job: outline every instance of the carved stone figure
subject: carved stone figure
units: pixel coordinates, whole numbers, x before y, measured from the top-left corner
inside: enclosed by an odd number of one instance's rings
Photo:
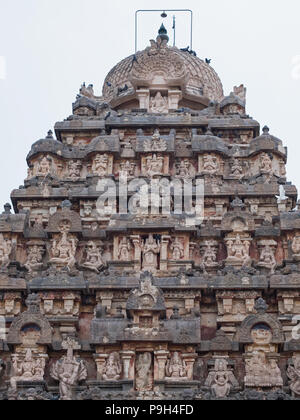
[[[144,271],[154,272],[157,270],[158,266],[158,254],[160,253],[161,247],[160,242],[155,240],[152,234],[150,234],[148,238],[144,241],[143,241],[141,246],[143,257],[142,267]]]
[[[58,266],[66,267],[70,270],[74,267],[76,262],[75,255],[77,247],[78,240],[73,236],[69,234],[70,226],[70,221],[65,221],[60,224],[59,228],[61,233],[59,239],[54,239],[52,243],[51,255],[50,263],[55,264]]]
[[[131,178],[135,176],[136,167],[136,163],[130,162],[131,161],[127,161],[125,162],[121,162],[120,165],[120,177],[122,177],[126,176],[127,178]]]
[[[4,238],[3,234],[0,234],[0,269],[6,269],[10,263],[10,257],[12,250],[12,241]]]
[[[287,375],[290,380],[290,388],[293,396],[299,399],[300,395],[300,356],[298,355],[292,358],[293,363],[289,365],[287,371]]]
[[[157,175],[161,175],[163,174],[164,164],[164,158],[160,155],[155,154],[151,156],[148,156],[146,159],[146,174],[150,177]]]
[[[137,356],[136,365],[136,387],[137,391],[148,391],[152,390],[153,383],[152,372],[152,357],[151,353],[147,352],[143,353],[142,353]]]
[[[220,168],[218,159],[217,158],[217,157],[210,154],[208,154],[203,156],[203,173],[206,174],[210,175],[214,175],[218,173]]]
[[[232,371],[228,366],[228,360],[219,358],[215,360],[215,364],[206,381],[204,385],[210,388],[213,395],[218,398],[224,398],[228,396],[233,387],[238,387],[238,383]]]
[[[72,160],[68,162],[68,167],[67,165],[68,171],[68,178],[72,180],[77,180],[79,179],[81,175],[81,171],[82,165],[80,161],[79,161]]]
[[[159,152],[166,151],[167,149],[167,145],[166,141],[161,138],[158,130],[155,130],[151,140],[149,140],[147,139],[144,143],[144,151],[147,152]]]
[[[235,158],[232,163],[231,168],[231,176],[237,178],[241,178],[243,175],[243,167],[240,162],[239,159]]]
[[[195,174],[195,170],[194,170],[193,166],[189,160],[185,159],[186,160],[180,160],[176,165],[176,177],[182,179],[188,179],[192,178]]]
[[[44,373],[46,361],[45,355],[44,357],[36,355],[33,356],[32,349],[28,348],[26,352],[25,356],[18,354],[14,354],[12,357],[12,363],[14,374],[15,375],[11,377],[10,381],[12,389],[17,389],[17,382],[42,382],[44,379]]]
[[[67,355],[62,357],[62,358],[52,365],[50,374],[53,379],[59,381],[60,397],[61,400],[70,400],[74,399],[73,391],[73,387],[79,382],[85,380],[87,377],[87,370],[84,361],[74,355],[74,350],[80,349],[80,347],[74,339],[69,337],[62,343],[62,347],[67,350]]]
[[[86,259],[82,266],[96,272],[97,273],[99,273],[99,271],[104,265],[103,256],[102,258],[103,247],[102,243],[96,243],[93,241],[91,241],[87,244],[86,249]]]
[[[150,112],[155,113],[159,113],[163,114],[164,113],[168,113],[169,109],[168,108],[168,98],[163,96],[162,95],[160,92],[156,92],[158,93],[153,97],[151,97],[150,102]]]
[[[262,247],[262,248],[260,252],[260,261],[258,262],[258,266],[267,268],[271,270],[271,274],[273,274],[277,265],[277,263],[275,257],[275,248],[278,244],[274,241],[262,241],[258,244],[260,245],[261,243]]]
[[[45,252],[44,245],[37,243],[31,243],[33,244],[28,244],[28,255],[27,260],[24,266],[29,272],[30,273],[40,270],[43,266],[43,256]]]
[[[125,237],[123,237],[120,241],[119,245],[119,249],[118,256],[120,261],[129,261],[130,259],[130,252],[132,248],[130,241],[130,240]]]
[[[246,368],[245,387],[258,387],[256,388],[264,387],[268,388],[277,387],[283,387],[283,382],[280,371],[275,360],[268,360],[265,352],[261,351],[256,351],[250,359],[246,360]]]
[[[52,164],[52,159],[49,157],[44,156],[40,161],[37,167],[36,175],[39,176],[46,176],[52,172],[52,168],[53,162]]]
[[[166,367],[166,373],[167,379],[172,380],[180,380],[187,379],[187,368],[186,364],[183,359],[182,361],[182,357],[178,352],[174,352],[170,359],[169,360]]]
[[[214,268],[218,267],[219,264],[217,260],[218,247],[218,243],[216,241],[210,240],[206,240],[201,247],[202,249],[202,260],[201,265],[204,271],[206,271],[206,269]]]
[[[291,246],[293,253],[293,257],[300,258],[300,236],[298,235],[296,235],[293,239],[292,246]]]
[[[269,174],[269,175],[273,173],[273,165],[272,160],[268,154],[267,153],[263,153],[260,157],[260,169],[261,173],[265,174]]]
[[[252,261],[249,255],[250,245],[251,244],[250,239],[242,239],[238,233],[235,237],[231,237],[226,239],[227,250],[228,254],[227,263],[234,265],[250,266]]]
[[[92,172],[96,175],[103,177],[108,175],[109,163],[109,158],[107,154],[101,155],[102,154],[97,154],[94,159],[93,162],[92,168]]]
[[[119,380],[121,376],[122,368],[119,355],[115,352],[116,353],[111,353],[108,358],[103,369],[103,379],[106,381],[115,381]]]
[[[180,239],[177,236],[173,241],[170,246],[170,248],[172,252],[172,258],[174,261],[178,261],[182,259],[184,256],[184,246]]]

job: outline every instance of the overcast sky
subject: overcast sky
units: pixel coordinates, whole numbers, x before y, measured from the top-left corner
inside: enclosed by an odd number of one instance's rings
[[[187,1],[171,0],[160,1],[129,0],[0,0],[0,134],[1,138],[0,171],[0,206],[8,201],[12,190],[22,184],[27,172],[26,157],[32,143],[45,136],[47,132],[55,123],[69,116],[72,111],[71,106],[82,82],[94,84],[96,94],[100,95],[104,78],[111,68],[121,60],[134,52],[134,14],[137,9],[171,8],[191,8],[194,12],[194,49],[200,58],[211,58],[213,66],[223,82],[225,93],[229,94],[234,85],[245,84],[248,90],[247,103],[247,112],[263,125],[270,125],[271,133],[282,139],[289,150],[288,178],[300,189],[300,138],[299,134],[300,110],[299,106],[300,92],[300,0],[197,0]],[[150,38],[155,38],[162,19],[157,15],[150,13],[140,18],[139,33],[139,49],[146,47]],[[177,47],[186,47],[189,43],[189,16],[177,14]],[[166,25],[171,32],[171,13],[166,21]]]

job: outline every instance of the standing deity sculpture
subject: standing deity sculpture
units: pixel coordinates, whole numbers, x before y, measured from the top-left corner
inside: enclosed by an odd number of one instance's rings
[[[109,158],[107,154],[101,155],[102,154],[97,154],[94,159],[93,161],[92,170],[93,174],[103,177],[108,175],[109,165]]]
[[[122,261],[129,261],[130,259],[130,252],[132,248],[129,238],[123,237],[120,241],[119,245],[118,256],[119,260]]]
[[[161,175],[163,174],[164,164],[164,160],[163,156],[155,154],[154,155],[146,157],[146,163],[145,167],[146,175],[150,177],[157,175]]]
[[[158,256],[160,252],[161,248],[161,246],[160,242],[155,240],[152,234],[150,234],[148,238],[144,241],[142,242],[141,247],[143,258],[142,267],[144,271],[155,272],[158,268]]]
[[[152,372],[152,357],[151,353],[147,352],[146,353],[142,353],[137,356],[136,365],[136,387],[137,391],[143,392],[152,390],[153,383]]]
[[[201,247],[202,249],[202,258],[201,265],[204,272],[208,269],[212,269],[218,267],[219,265],[218,261],[217,260],[218,248],[218,244],[216,241],[210,240],[206,240]]]
[[[155,113],[168,113],[168,98],[163,96],[161,93],[162,92],[157,92],[155,96],[150,98],[150,112]]]
[[[33,244],[28,244],[28,253],[27,260],[24,266],[29,272],[30,273],[40,270],[43,266],[43,256],[45,252],[44,246],[43,244],[35,243],[31,243]]]
[[[300,258],[300,236],[298,233],[293,239],[291,247],[293,253],[293,257]]]
[[[299,355],[292,357],[292,364],[289,365],[287,371],[287,375],[290,381],[290,389],[292,393],[293,397],[299,398],[300,396],[300,357]]]
[[[177,236],[173,241],[170,246],[171,252],[172,250],[172,259],[175,261],[181,260],[184,256],[184,246],[180,239]]]
[[[251,245],[250,238],[242,239],[238,233],[235,237],[231,237],[226,240],[227,250],[228,254],[227,261],[228,264],[247,266],[251,265],[252,261],[249,254],[250,248],[250,243]]]
[[[240,159],[235,158],[232,163],[231,166],[231,176],[237,178],[241,178],[243,175],[243,168],[239,160]]]
[[[221,398],[226,398],[230,393],[233,387],[238,387],[238,383],[231,369],[229,369],[227,359],[215,359],[215,364],[206,381],[205,386],[209,387],[214,397]]]
[[[63,221],[59,227],[61,233],[59,239],[54,239],[52,243],[50,263],[60,266],[66,267],[70,270],[74,268],[76,261],[75,257],[77,246],[78,240],[74,237],[69,234],[70,229],[71,225],[69,221]]]
[[[10,257],[12,250],[12,241],[4,238],[3,234],[0,234],[0,269],[5,270],[9,266],[10,262]]]
[[[72,160],[70,161],[69,161],[67,166],[68,172],[68,178],[72,180],[76,180],[80,179],[81,174],[81,170],[82,166],[81,162],[77,160]]]
[[[59,382],[60,400],[64,400],[68,401],[73,400],[73,389],[76,384],[81,381],[85,380],[87,377],[87,369],[84,362],[78,357],[74,356],[74,350],[78,350],[81,348],[73,338],[69,337],[62,342],[62,348],[67,350],[67,354],[68,355],[64,356],[51,366],[51,372],[50,370],[51,377]]]
[[[121,162],[120,165],[120,177],[122,177],[132,178],[135,176],[136,168],[136,164],[132,162],[128,161],[124,162]]]
[[[218,159],[217,157],[210,154],[208,154],[203,156],[203,173],[206,174],[210,175],[214,175],[218,173],[220,168]]]
[[[86,259],[82,266],[93,271],[99,274],[99,270],[104,266],[104,263],[102,255],[103,248],[103,244],[101,243],[96,244],[95,242],[91,241],[87,243],[86,250]]]
[[[179,352],[174,352],[170,359],[169,360],[166,367],[166,375],[168,380],[179,380],[188,379],[187,376],[188,373],[186,364],[182,358],[182,357]]]
[[[104,380],[107,381],[116,381],[120,379],[122,370],[122,364],[121,366],[120,358],[118,353],[115,352],[110,354],[104,366],[102,375]]]
[[[44,379],[44,373],[46,361],[45,354],[43,357],[36,355],[34,357],[32,351],[29,347],[26,351],[25,357],[19,354],[12,355],[12,363],[14,374],[10,380],[11,388],[16,391],[17,387],[17,382],[42,382]]]
[[[262,153],[260,157],[260,169],[261,173],[271,175],[273,172],[273,165],[272,160],[269,154],[265,153]]]

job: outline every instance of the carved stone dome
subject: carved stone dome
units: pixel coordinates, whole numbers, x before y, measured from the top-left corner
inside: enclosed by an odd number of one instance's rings
[[[199,58],[191,51],[181,50],[176,47],[171,47],[167,45],[168,40],[163,38],[159,34],[157,41],[151,40],[151,46],[123,60],[110,71],[105,80],[103,88],[103,96],[108,102],[120,96],[132,96],[136,90],[142,88],[158,90],[164,86],[173,89],[180,88],[183,96],[190,100],[195,100],[201,102],[200,98],[219,102],[224,98],[222,82],[217,74],[212,67]]]

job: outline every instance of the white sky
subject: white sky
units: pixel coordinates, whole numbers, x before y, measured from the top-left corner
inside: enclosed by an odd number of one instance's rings
[[[71,106],[82,82],[94,83],[96,94],[100,95],[104,78],[110,69],[122,59],[134,52],[134,14],[137,9],[189,8],[194,11],[194,49],[200,58],[211,57],[213,66],[223,82],[225,93],[229,94],[233,86],[244,83],[248,89],[248,113],[263,125],[269,125],[273,134],[280,138],[289,149],[288,178],[300,189],[300,172],[299,168],[300,143],[299,134],[300,110],[299,106],[300,92],[300,0],[221,0],[207,1],[193,0],[189,1],[167,0],[163,1],[129,0],[0,0],[0,135],[2,147],[0,157],[0,206],[9,200],[10,192],[23,183],[27,169],[25,158],[33,142],[44,137],[56,121],[62,120],[71,114]],[[146,47],[150,38],[155,38],[162,19],[150,14],[140,19],[139,49]],[[189,43],[189,27],[187,18],[177,16],[177,47],[186,47]],[[166,24],[171,30],[171,19]]]

